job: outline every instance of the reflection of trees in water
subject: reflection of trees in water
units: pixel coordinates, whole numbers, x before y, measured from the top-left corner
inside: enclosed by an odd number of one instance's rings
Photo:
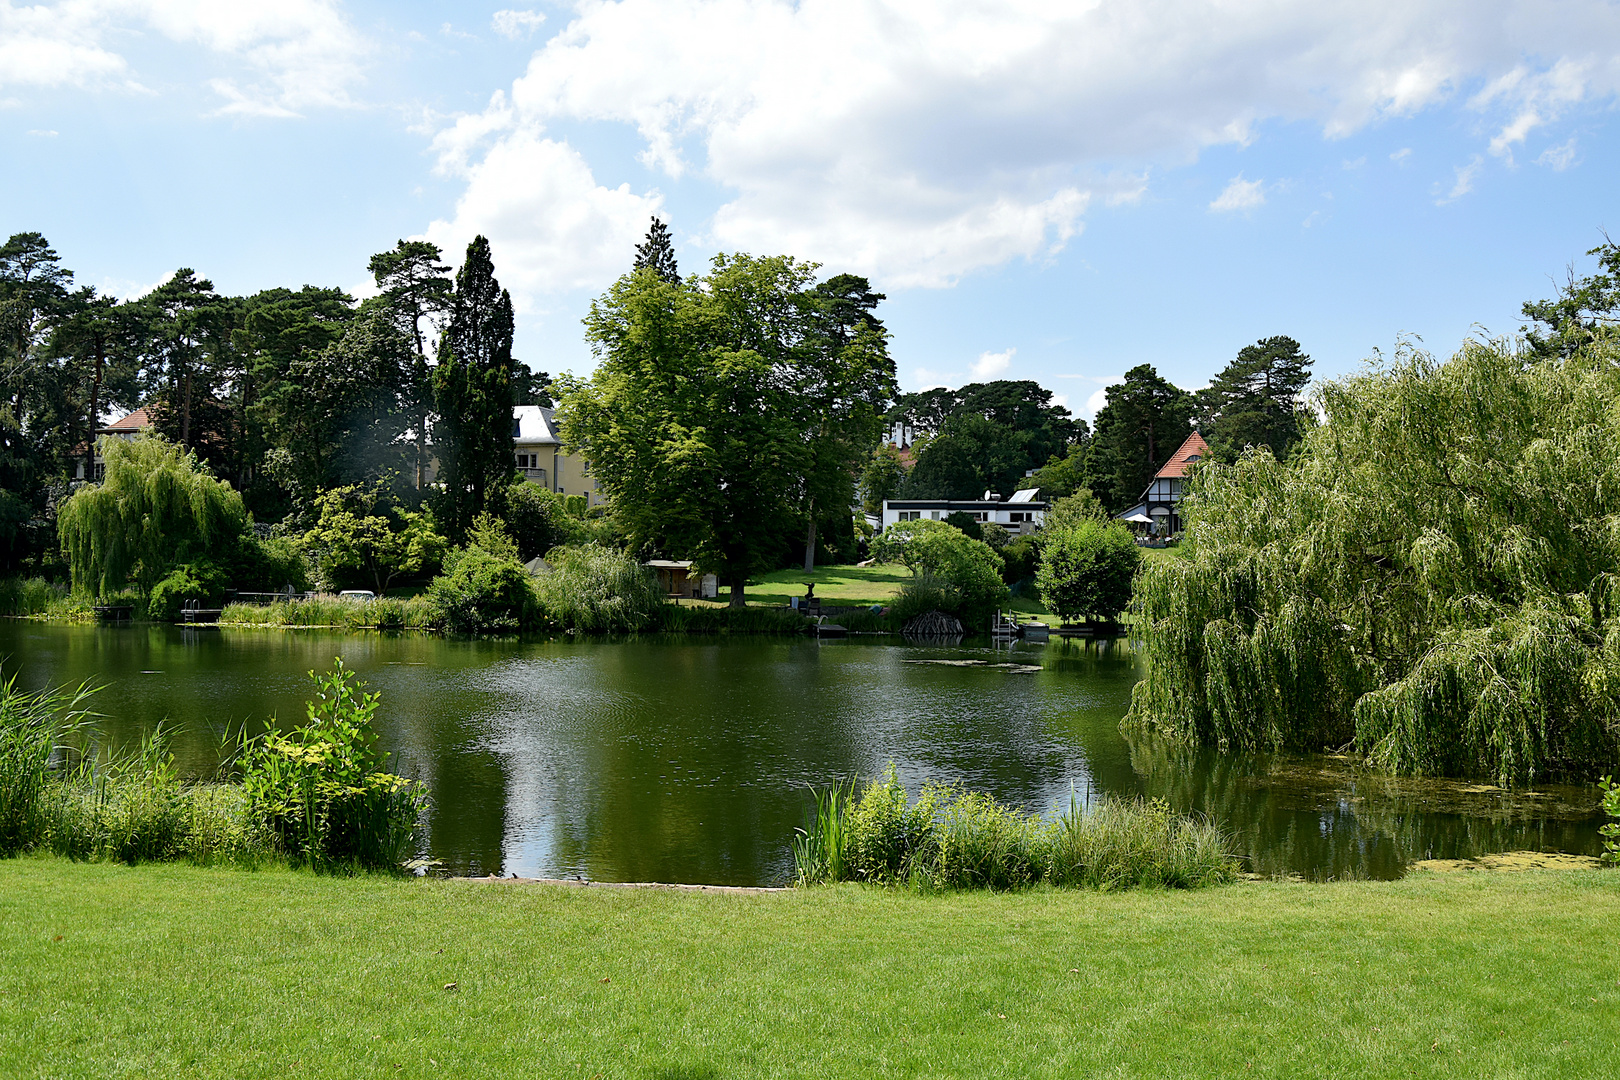
[[[1314,880],[1344,877],[1395,878],[1414,860],[1430,858],[1469,858],[1493,851],[1532,850],[1594,854],[1599,850],[1595,800],[1578,788],[1553,788],[1531,793],[1443,780],[1386,776],[1359,769],[1351,759],[1227,753],[1194,747],[1146,733],[1127,732],[1131,760],[1148,796],[1166,799],[1177,810],[1209,814],[1232,838],[1232,852],[1247,860],[1250,871],[1266,875],[1298,874]]]

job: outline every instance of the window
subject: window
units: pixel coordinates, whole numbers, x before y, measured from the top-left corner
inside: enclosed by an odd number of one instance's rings
[[[903,522],[908,521],[914,521],[920,519],[920,512],[916,511],[900,511],[898,514],[898,520]]]

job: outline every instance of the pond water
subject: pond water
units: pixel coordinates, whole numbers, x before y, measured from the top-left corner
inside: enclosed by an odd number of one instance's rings
[[[892,761],[910,788],[927,779],[957,782],[1039,810],[1106,795],[1163,797],[1179,810],[1213,814],[1254,873],[1391,878],[1416,858],[1461,858],[1518,849],[1594,854],[1600,850],[1595,792],[1582,786],[1507,792],[1487,784],[1402,780],[1366,774],[1346,759],[1195,752],[1120,733],[1139,662],[1126,648],[1057,642],[1045,646],[917,647],[884,637],[827,641],[763,638],[452,640],[428,636],[146,626],[106,627],[0,620],[0,657],[28,688],[93,680],[100,728],[113,741],[133,740],[163,720],[176,726],[175,752],[189,773],[211,773],[227,729],[302,719],[309,672],[340,656],[382,694],[379,727],[396,771],[426,780],[435,795],[425,854],[455,873],[750,885],[784,883],[791,874],[790,840],[816,786],[879,774]]]

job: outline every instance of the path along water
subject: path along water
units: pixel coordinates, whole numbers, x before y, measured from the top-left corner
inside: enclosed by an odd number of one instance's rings
[[[325,669],[339,655],[383,695],[379,726],[397,770],[427,780],[435,799],[425,853],[452,873],[747,885],[781,885],[791,874],[790,842],[815,786],[879,774],[891,760],[912,789],[924,779],[956,782],[1041,811],[1102,796],[1163,797],[1179,810],[1211,813],[1255,873],[1392,878],[1417,858],[1460,858],[1518,849],[1598,853],[1596,796],[1589,788],[1555,786],[1511,793],[1487,784],[1401,780],[1365,773],[1347,758],[1239,755],[1180,749],[1119,732],[1139,663],[1126,649],[1053,642],[1046,646],[923,648],[887,639],[450,640],[430,636],[144,626],[108,627],[0,619],[0,658],[29,688],[93,680],[100,728],[113,741],[134,740],[162,720],[173,725],[182,769],[211,772],[227,729],[301,720],[312,668]]]

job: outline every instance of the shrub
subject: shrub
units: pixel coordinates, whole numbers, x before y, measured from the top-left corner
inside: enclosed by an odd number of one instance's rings
[[[221,624],[257,626],[336,626],[351,629],[375,628],[381,630],[426,630],[438,625],[439,610],[424,596],[405,598],[384,597],[369,601],[340,600],[332,595],[261,604],[227,604],[220,617]]]
[[[653,573],[626,554],[593,544],[555,550],[547,557],[551,567],[536,580],[535,587],[549,622],[564,628],[593,633],[634,632],[659,626],[669,605]]]
[[[61,740],[85,721],[85,704],[91,691],[85,684],[75,690],[61,689],[30,692],[18,689],[15,674],[0,685],[0,856],[11,856],[38,845],[45,835],[44,797],[52,777],[52,761]]]
[[[1129,887],[1200,887],[1234,880],[1237,866],[1224,852],[1220,831],[1210,823],[1173,814],[1163,802],[1106,801],[1084,809],[1072,798],[1067,812],[1049,821],[1040,815],[1000,804],[990,795],[929,783],[912,802],[891,764],[884,777],[857,794],[854,784],[817,794],[812,817],[793,842],[798,882],[804,884],[849,880],[920,887],[1014,889],[1038,883],[1106,889]]]
[[[1008,586],[1015,586],[1033,579],[1039,566],[1041,555],[1041,545],[1038,536],[1028,535],[1010,541],[1000,552],[1003,562],[1002,579]]]
[[[1600,783],[1602,794],[1602,808],[1609,817],[1618,820],[1608,822],[1600,827],[1605,850],[1602,856],[1602,861],[1610,865],[1620,865],[1620,784],[1613,783],[1610,777],[1605,776]]]
[[[981,525],[971,514],[963,511],[955,511],[946,516],[945,522],[971,539],[978,540],[984,540],[983,531]]]
[[[170,621],[178,621],[182,609],[187,603],[195,602],[202,607],[213,607],[223,594],[226,582],[225,574],[212,564],[201,562],[178,566],[153,587],[147,602],[148,614],[151,618]]]
[[[946,523],[920,520],[893,524],[872,543],[873,557],[882,562],[900,562],[915,576],[930,576],[949,586],[950,608],[939,608],[955,615],[968,627],[981,627],[987,624],[995,607],[1008,597],[1008,589],[1001,579],[1003,561],[984,541],[972,539]]]
[[[0,580],[0,615],[17,616],[40,615],[46,614],[60,616],[88,613],[88,607],[82,600],[76,601],[65,587],[47,581],[41,577],[25,578],[12,577]]]
[[[445,572],[431,582],[426,594],[434,625],[456,633],[510,633],[537,623],[540,615],[532,579],[515,558],[504,558],[477,547],[470,547],[448,558]]]
[[[1133,579],[1141,554],[1128,529],[1124,525],[1087,518],[1049,531],[1043,540],[1041,558],[1036,574],[1036,585],[1045,606],[1066,621],[1082,617],[1113,621],[1129,605]]]
[[[421,784],[381,771],[389,755],[378,750],[373,720],[381,695],[364,692],[364,685],[336,658],[332,671],[324,676],[310,672],[318,691],[307,707],[306,723],[283,735],[273,730],[244,740],[242,781],[250,816],[272,836],[279,849],[298,860],[324,866],[399,867],[412,852],[412,844],[428,799]]]
[[[960,601],[949,583],[936,578],[929,574],[925,574],[905,581],[889,605],[892,621],[899,626],[903,626],[919,615],[937,611],[954,614]]]
[[[325,588],[337,588],[362,583],[381,595],[396,577],[416,574],[438,563],[445,553],[445,540],[438,532],[430,510],[414,511],[396,501],[380,482],[369,487],[354,485],[324,491],[317,498],[318,522],[303,536],[302,547],[313,557]]]

